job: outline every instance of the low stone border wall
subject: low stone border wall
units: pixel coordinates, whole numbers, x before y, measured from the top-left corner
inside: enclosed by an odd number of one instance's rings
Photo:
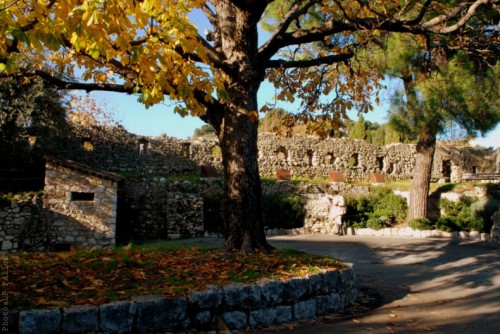
[[[411,228],[408,227],[404,228],[386,228],[379,230],[375,230],[367,228],[357,229],[353,233],[360,236],[384,236],[403,237],[426,238],[443,238],[467,240],[490,241],[490,235],[487,233],[482,233],[474,231],[468,232],[464,231],[456,232],[446,232],[438,230],[414,230]]]
[[[114,302],[97,306],[78,306],[69,308],[22,311],[15,316],[9,332],[25,334],[64,333],[85,333],[89,332],[108,333],[152,333],[160,331],[185,332],[192,330],[207,331],[217,329],[233,329],[238,330],[261,327],[313,318],[343,311],[357,296],[357,290],[354,284],[355,276],[353,270],[351,266],[343,270],[328,270],[301,278],[290,278],[283,281],[271,280],[262,280],[252,284],[235,283],[222,287],[210,287],[207,291],[194,292],[188,297],[169,300],[158,296],[141,296],[129,301]]]
[[[409,227],[404,227],[400,228],[385,228],[378,230],[367,228],[356,229],[352,228],[346,228],[345,231],[347,235],[369,236],[386,237],[402,237],[425,238],[443,238],[467,240],[486,241],[488,242],[493,241],[489,233],[482,233],[474,231],[468,232],[464,231],[456,232],[446,232],[438,230],[414,230]],[[289,235],[308,234],[303,228],[298,228],[296,229],[271,229],[266,231],[266,236],[279,235]],[[320,235],[325,233],[316,233]]]

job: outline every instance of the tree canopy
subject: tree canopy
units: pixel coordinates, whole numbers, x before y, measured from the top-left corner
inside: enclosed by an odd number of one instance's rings
[[[500,120],[500,91],[498,83],[500,64],[491,57],[479,58],[473,53],[462,50],[450,50],[447,46],[437,45],[430,49],[424,49],[413,37],[390,35],[387,40],[387,72],[401,80],[403,88],[394,95],[390,117],[390,124],[407,140],[416,140],[416,167],[414,171],[412,190],[410,198],[409,219],[427,217],[427,200],[435,145],[438,135],[443,133],[450,125],[461,128],[468,136],[475,137],[479,133],[483,134],[494,128]],[[487,45],[486,54],[489,48],[496,45]]]

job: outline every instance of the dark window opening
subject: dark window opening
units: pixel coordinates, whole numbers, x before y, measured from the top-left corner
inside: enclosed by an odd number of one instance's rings
[[[476,174],[477,172],[478,174],[478,170],[477,166],[472,166],[472,173]]]
[[[191,144],[189,143],[183,143],[182,146],[182,156],[185,158],[190,158],[191,156]]]
[[[390,163],[387,168],[386,173],[389,174],[394,173],[395,169],[395,167],[393,163]]]
[[[446,160],[442,161],[442,173],[443,177],[450,177],[451,175],[451,161],[449,160]]]
[[[327,153],[324,159],[325,164],[330,165],[334,165],[336,159],[334,155],[332,154],[334,153]]]
[[[307,159],[307,165],[309,166],[313,166],[313,152],[312,150],[308,150],[306,153]]]
[[[141,156],[146,155],[149,144],[148,140],[144,138],[141,138],[139,141],[139,155]]]
[[[377,157],[377,163],[379,171],[383,171],[384,162],[384,158],[382,157]]]
[[[71,201],[94,201],[94,193],[82,192],[71,192]]]

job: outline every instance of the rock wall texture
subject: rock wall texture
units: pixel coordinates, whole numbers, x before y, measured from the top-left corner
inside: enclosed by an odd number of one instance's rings
[[[63,159],[69,159],[83,163],[98,169],[117,172],[143,173],[164,175],[174,173],[191,173],[199,171],[199,165],[219,165],[222,157],[215,147],[214,143],[199,141],[192,142],[165,136],[153,137],[138,136],[127,132],[121,127],[73,127],[68,135],[58,141],[58,145],[53,148],[47,153]]]
[[[47,234],[44,228],[44,223],[38,224],[38,217],[41,210],[41,203],[34,198],[33,199],[20,201],[14,201],[8,205],[4,205],[0,206],[0,252],[14,252],[20,249],[30,248],[32,250],[43,250],[47,240]],[[29,230],[31,235],[26,235]]]
[[[120,224],[117,237],[124,242],[130,239],[137,240],[175,239],[195,237],[204,235],[203,218],[203,199],[199,192],[195,192],[188,187],[184,188],[177,183],[169,184],[164,178],[144,179],[136,180],[126,180],[119,194],[123,199],[120,203],[120,209],[119,214]]]
[[[199,173],[200,166],[207,165],[214,166],[220,175],[222,171],[222,158],[217,141],[197,140],[181,140],[164,135],[157,137],[143,137],[128,133],[121,127],[74,127],[67,138],[60,140],[57,146],[49,153],[62,158],[75,160],[103,170],[164,175],[174,173]],[[258,140],[259,156],[259,168],[262,176],[275,176],[277,168],[289,169],[293,177],[314,178],[327,178],[329,171],[340,171],[349,180],[368,180],[370,172],[380,172],[389,180],[411,179],[414,167],[415,144],[393,144],[383,147],[369,144],[364,141],[346,138],[322,139],[311,137],[294,136],[290,138],[282,138],[272,133],[261,133]],[[432,173],[432,178],[458,182],[463,173],[492,173],[500,171],[500,149],[494,150],[458,147],[438,143],[435,155]]]
[[[101,234],[70,217],[72,211],[68,214],[62,214],[53,210],[47,205],[43,205],[41,196],[0,207],[0,253],[14,252],[20,249],[27,250],[43,250],[52,248],[56,244],[66,244],[78,247],[96,246],[101,247],[111,246],[114,242],[123,243],[162,239],[166,240],[204,236],[222,236],[217,233],[208,233],[204,224],[204,206],[206,197],[220,196],[222,192],[222,182],[218,179],[203,179],[199,182],[180,181],[170,182],[163,178],[141,178],[122,182],[118,194],[119,199],[116,220],[116,236],[109,235],[104,239]],[[263,193],[291,193],[300,194],[305,211],[304,223],[302,227],[288,230],[284,229],[269,229],[267,235],[286,234],[333,234],[333,226],[328,220],[328,207],[324,199],[324,193],[328,192],[329,184],[296,183],[285,181],[272,183],[263,183]],[[350,230],[345,232],[352,234],[380,236],[437,237],[500,241],[499,223],[493,226],[491,237],[466,231],[461,234],[436,231],[419,232],[406,228],[385,229],[380,231],[366,230]],[[366,194],[369,190],[369,186],[355,186],[345,183],[339,183],[334,186],[344,195],[356,195]],[[458,200],[461,195],[485,197],[485,187],[475,187],[464,194],[452,193],[444,193],[440,196],[452,200]],[[61,198],[47,196],[44,201],[52,199],[56,205],[73,206],[80,209],[91,204],[85,203],[76,204],[67,203],[68,194],[64,193]],[[397,193],[404,197],[408,193]],[[497,221],[500,214],[496,213]]]
[[[490,236],[492,241],[495,242],[500,243],[500,211],[495,212],[492,217],[493,225],[491,229]]]
[[[130,301],[115,302],[98,306],[81,306],[63,309],[22,311],[9,326],[15,333],[17,328],[21,334],[61,333],[85,333],[92,332],[115,333],[142,333],[203,331],[218,330],[241,330],[311,319],[333,313],[341,313],[357,296],[357,290],[354,284],[355,278],[353,268],[325,271],[305,277],[290,278],[283,281],[273,280],[264,280],[251,284],[236,283],[221,287],[211,287],[205,291],[193,292],[190,296],[176,299],[166,299],[159,296],[143,296],[134,298]]]
[[[52,243],[67,243],[79,247],[107,247],[115,244],[118,192],[118,183],[122,178],[108,173],[90,169],[84,165],[59,161],[48,161],[46,166],[45,189],[46,196],[44,200],[45,207],[56,215],[50,227],[55,237]]]

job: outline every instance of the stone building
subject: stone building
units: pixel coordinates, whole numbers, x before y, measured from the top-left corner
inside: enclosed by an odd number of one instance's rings
[[[107,247],[115,244],[117,217],[118,185],[124,178],[114,173],[97,170],[77,162],[53,158],[47,158],[45,184],[45,207],[55,214],[51,224],[52,244],[60,244],[73,245],[77,247]]]

